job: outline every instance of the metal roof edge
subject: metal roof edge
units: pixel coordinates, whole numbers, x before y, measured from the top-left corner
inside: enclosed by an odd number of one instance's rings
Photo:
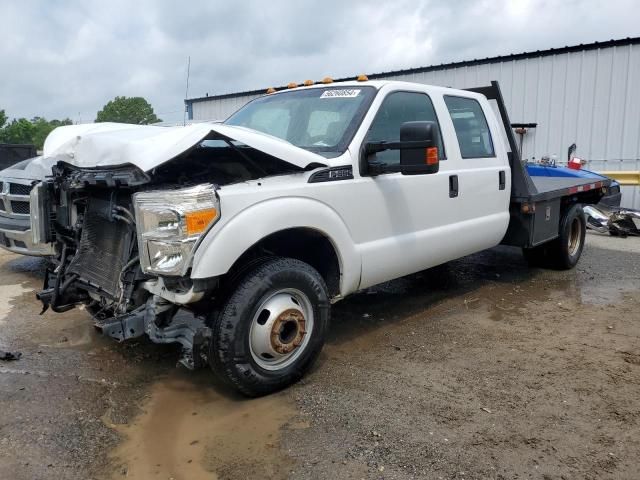
[[[625,38],[568,46],[518,53],[461,61],[440,64],[406,69],[394,70],[366,75],[371,80],[385,78],[394,75],[403,75],[470,66],[520,60],[583,51],[640,44],[640,37],[627,37]],[[184,100],[185,105],[211,100],[218,100],[255,95],[263,95],[266,91],[266,87],[260,89],[193,98]],[[334,82],[353,80],[356,75],[335,79]],[[278,90],[287,89],[286,85],[274,88]]]

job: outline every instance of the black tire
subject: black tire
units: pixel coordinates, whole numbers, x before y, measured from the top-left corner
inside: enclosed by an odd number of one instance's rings
[[[586,230],[586,223],[582,207],[578,204],[575,204],[566,211],[561,220],[559,234],[558,238],[549,243],[548,252],[548,261],[551,268],[562,270],[573,269],[578,262],[584,249]]]
[[[276,257],[268,260],[247,272],[230,295],[219,314],[212,321],[213,338],[211,342],[210,365],[217,374],[245,395],[253,397],[268,394],[281,389],[299,380],[315,361],[323,346],[330,317],[330,303],[326,284],[317,271],[309,265],[296,259]],[[286,344],[290,351],[284,354],[282,362],[291,361],[279,368],[277,364],[271,365],[266,353],[262,359],[253,351],[254,339],[252,325],[258,330],[272,328],[270,338],[279,338],[275,328],[280,324],[280,336],[287,325],[292,325],[296,328],[297,347],[294,341]],[[268,303],[272,298],[287,295],[289,291],[296,292],[291,300],[300,306],[300,311],[291,317],[284,317],[291,309],[281,312],[274,321],[270,315],[265,327],[257,326]],[[305,330],[305,321],[313,326],[309,331]],[[299,324],[295,321],[301,318],[303,322]],[[285,348],[280,344],[274,348]],[[308,312],[300,317],[301,311]],[[266,368],[259,363],[267,364]]]

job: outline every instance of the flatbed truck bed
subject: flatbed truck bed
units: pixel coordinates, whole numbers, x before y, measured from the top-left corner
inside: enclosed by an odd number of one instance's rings
[[[540,200],[564,196],[574,194],[580,192],[587,192],[591,190],[600,189],[607,186],[606,180],[597,180],[585,178],[557,177],[531,177],[533,183],[537,190],[537,194],[530,196],[536,200]]]
[[[487,96],[502,123],[509,147],[509,162],[512,175],[510,209],[510,222],[502,244],[522,247],[527,250],[542,246],[559,237],[561,229],[561,222],[568,207],[575,204],[597,204],[611,183],[610,179],[595,180],[587,178],[555,177],[531,177],[527,171],[526,166],[523,162],[500,89],[498,82],[493,81],[490,86],[467,89]]]

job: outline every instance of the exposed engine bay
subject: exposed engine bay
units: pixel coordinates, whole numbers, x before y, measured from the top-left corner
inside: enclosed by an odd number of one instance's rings
[[[32,230],[37,243],[54,243],[56,253],[46,274],[44,288],[37,295],[46,309],[63,312],[83,304],[103,333],[119,340],[137,337],[146,334],[157,343],[179,342],[183,347],[182,363],[193,369],[206,359],[207,318],[201,311],[209,293],[215,288],[215,281],[193,281],[187,276],[192,255],[200,239],[219,217],[220,211],[217,191],[225,185],[302,170],[297,167],[258,150],[230,141],[203,141],[196,147],[148,172],[129,164],[108,168],[79,168],[61,160],[53,169],[53,176],[33,189],[31,197],[33,207]],[[170,302],[158,294],[159,289],[168,290],[184,297],[180,302]]]

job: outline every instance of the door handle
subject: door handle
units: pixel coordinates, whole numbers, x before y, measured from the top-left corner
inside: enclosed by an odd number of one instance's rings
[[[449,178],[449,196],[450,198],[454,198],[458,196],[459,192],[459,190],[458,175],[450,175]]]
[[[506,176],[505,171],[499,171],[499,190],[505,190],[506,186]]]

